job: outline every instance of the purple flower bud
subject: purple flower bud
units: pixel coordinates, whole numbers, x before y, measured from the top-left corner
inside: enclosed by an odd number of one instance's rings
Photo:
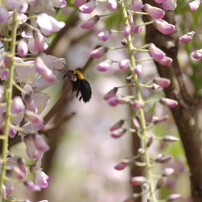
[[[107,30],[103,31],[98,34],[98,38],[102,41],[107,41],[109,38],[111,34],[111,31],[110,30]]]
[[[37,15],[37,23],[40,28],[40,29],[42,33],[42,34],[47,35],[47,36],[52,34],[52,33],[60,31],[65,25],[65,23],[61,21],[60,22],[55,19],[54,17],[50,16],[45,13],[42,13]]]
[[[114,168],[115,169],[121,171],[119,170],[123,170],[130,164],[130,160],[128,159],[123,159],[122,161],[117,164]]]
[[[114,130],[112,131],[111,136],[115,138],[119,138],[124,135],[127,131],[127,130],[123,128],[118,128],[120,129]]]
[[[155,61],[159,62],[161,60],[165,57],[165,54],[162,50],[155,46],[155,44],[151,43],[149,45],[149,52],[154,60]]]
[[[140,11],[142,9],[143,5],[142,0],[133,0],[132,2],[133,10],[136,11]]]
[[[143,108],[145,104],[144,101],[136,100],[134,100],[131,105],[133,109],[137,110],[138,109]]]
[[[100,16],[96,15],[92,17],[80,25],[81,28],[84,29],[92,29],[99,20],[100,18]]]
[[[110,129],[110,131],[113,131],[118,129],[121,128],[125,121],[123,120],[121,120],[119,121],[113,125]]]
[[[22,181],[24,181],[26,176],[27,175],[18,168],[19,167],[14,167],[12,170],[13,175],[18,179]]]
[[[169,23],[162,19],[159,19],[155,20],[153,24],[156,29],[160,32],[165,35],[168,35],[174,32],[175,30],[175,26]]]
[[[167,88],[170,84],[170,80],[166,78],[158,77],[156,78],[152,81],[158,85],[163,88]]]
[[[193,59],[200,60],[198,59],[202,58],[202,49],[192,52],[192,55]]]
[[[39,191],[42,189],[37,185],[36,185],[31,181],[25,181],[24,184],[29,190],[34,191]]]
[[[47,175],[42,171],[39,170],[35,172],[36,176],[35,180],[35,184],[41,188],[47,188],[48,186],[48,182],[49,176]]]
[[[142,65],[141,64],[137,64],[134,71],[135,74],[140,75],[142,71]]]
[[[3,69],[0,69],[0,79],[4,81],[7,81],[9,76],[9,69],[5,68],[1,68]]]
[[[163,177],[160,179],[159,180],[156,185],[156,190],[160,189],[163,185],[164,186],[167,180],[165,177]]]
[[[125,69],[129,67],[130,61],[129,59],[124,59],[119,62],[119,67],[121,70]]]
[[[18,96],[14,98],[12,104],[12,110],[11,108],[12,112],[13,113],[15,114],[24,112],[25,108],[24,104],[20,96]]]
[[[160,103],[168,108],[171,108],[169,109],[174,108],[178,105],[178,102],[175,100],[168,98],[161,98],[160,101]]]
[[[174,173],[174,169],[172,168],[165,168],[162,175],[165,176],[169,176],[173,174]]]
[[[165,11],[160,8],[152,6],[149,4],[145,4],[144,6],[144,10],[150,15],[152,19],[160,19],[164,17],[165,13]]]
[[[103,56],[108,50],[108,48],[106,47],[100,47],[98,48],[93,50],[90,54],[91,57],[94,58],[99,58]]]
[[[41,135],[36,134],[32,136],[34,137],[33,138],[34,144],[37,150],[42,151],[40,152],[45,152],[49,150],[49,147],[45,141],[42,137]]]
[[[2,24],[6,24],[9,16],[8,17],[8,13],[6,9],[2,7],[0,7],[0,26]]]
[[[117,4],[118,5],[116,0],[108,0],[108,8],[112,10],[115,10],[117,8]]]
[[[174,142],[179,141],[179,138],[178,138],[174,136],[167,135],[162,138],[162,140],[166,142]]]
[[[87,0],[74,0],[74,6],[79,7],[87,2]]]
[[[186,34],[180,37],[179,40],[181,43],[187,43],[191,41],[195,35],[196,33],[194,31],[190,31],[192,32],[189,32]]]
[[[24,41],[26,40],[21,39],[18,43],[17,48],[17,52],[20,57],[25,57],[27,55],[28,51],[28,46],[26,42]]]
[[[51,83],[56,81],[56,77],[50,69],[48,68],[40,57],[37,57],[35,61],[35,68],[36,72],[37,72],[42,76],[45,81],[46,79],[46,81]]]
[[[182,197],[181,196],[179,193],[173,193],[169,195],[167,199],[168,202],[172,202]]]
[[[117,96],[112,96],[114,97],[111,97],[107,99],[107,103],[111,106],[116,106],[120,103],[119,102],[117,98]]]
[[[67,4],[66,0],[52,0],[53,4],[54,7],[59,8],[63,8],[67,6]]]
[[[157,163],[163,163],[167,162],[172,159],[172,156],[169,155],[159,154],[156,160]]]
[[[9,130],[9,136],[10,138],[14,138],[16,136],[17,132],[15,129],[11,128]]]
[[[161,7],[165,10],[167,11],[168,10],[174,10],[177,6],[176,2],[173,0],[166,0],[162,5]]]
[[[142,176],[135,176],[137,177],[132,177],[130,182],[131,182],[132,185],[137,186],[143,185],[143,184],[147,182],[147,181],[146,177]]]
[[[80,6],[79,9],[81,12],[86,13],[91,13],[96,7],[96,1],[93,0],[88,2],[87,3]]]
[[[113,89],[108,92],[108,93],[104,95],[103,99],[106,100],[107,100],[115,96],[118,90],[117,86],[116,88],[115,86]]]
[[[98,71],[105,72],[109,69],[112,63],[112,61],[108,59],[106,60],[105,60],[97,65],[96,68]]]
[[[18,168],[24,173],[25,173],[26,176],[27,173],[27,169],[24,159],[20,158],[18,158],[17,161]]]
[[[167,121],[169,118],[167,115],[165,116],[160,118],[158,117],[154,117],[152,118],[152,122],[155,124],[161,123]]]
[[[142,31],[142,27],[140,26],[135,26],[131,28],[131,31],[137,34],[141,32]]]
[[[173,60],[172,58],[165,56],[161,61],[160,59],[159,63],[164,66],[168,66],[172,64]]]
[[[200,0],[195,0],[189,3],[189,9],[193,12],[194,12],[199,8],[200,4]]]
[[[129,24],[125,24],[127,25],[124,25],[123,31],[123,35],[126,39],[130,34],[131,32],[131,26]]]
[[[140,128],[140,124],[138,118],[134,118],[132,121],[134,126],[136,130],[139,130]]]
[[[39,32],[35,31],[33,31],[34,42],[35,48],[37,51],[43,51],[47,49],[48,47],[48,46],[43,35]]]

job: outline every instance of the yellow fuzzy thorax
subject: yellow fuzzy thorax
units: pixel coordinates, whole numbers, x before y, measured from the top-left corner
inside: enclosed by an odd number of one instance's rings
[[[82,80],[85,79],[84,75],[79,71],[78,70],[74,70],[73,73],[77,75],[78,79]]]

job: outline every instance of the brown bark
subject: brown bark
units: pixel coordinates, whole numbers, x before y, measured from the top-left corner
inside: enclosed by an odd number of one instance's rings
[[[146,39],[147,43],[151,42],[164,51],[167,55],[173,59],[173,63],[168,67],[162,66],[156,62],[157,69],[161,77],[169,78],[171,81],[170,87],[165,89],[166,97],[174,99],[178,101],[178,106],[171,110],[177,126],[179,132],[186,156],[188,165],[190,170],[191,191],[193,202],[201,202],[202,198],[202,135],[201,128],[200,128],[198,120],[199,105],[197,102],[197,98],[188,94],[183,82],[179,64],[177,59],[178,47],[178,41],[177,30],[174,34],[165,36],[158,32],[152,25],[148,25],[146,29]],[[174,13],[172,12],[166,12],[165,20],[172,24],[175,24]],[[148,21],[148,17],[144,17],[144,21]],[[148,2],[153,2],[152,0]]]

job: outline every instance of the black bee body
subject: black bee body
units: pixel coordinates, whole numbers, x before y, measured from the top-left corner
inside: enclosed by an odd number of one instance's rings
[[[69,70],[65,73],[64,77],[68,77],[68,78],[72,85],[72,92],[76,92],[76,97],[78,97],[80,92],[80,96],[79,101],[83,99],[84,102],[88,102],[91,98],[92,93],[90,84],[89,83],[85,78],[83,74],[78,70]]]

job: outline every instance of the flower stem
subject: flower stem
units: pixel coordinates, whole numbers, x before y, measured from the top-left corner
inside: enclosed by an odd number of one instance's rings
[[[140,120],[141,128],[141,136],[143,140],[143,147],[145,152],[144,155],[146,166],[146,173],[147,181],[149,188],[150,198],[152,202],[157,202],[156,195],[155,197],[154,190],[152,180],[151,164],[147,146],[147,140],[148,142],[147,134],[147,130],[144,112],[142,108],[140,108],[139,111]],[[134,48],[131,35],[130,34],[127,38],[127,41],[129,54],[131,65],[130,67],[131,71],[134,81],[136,89],[136,96],[139,101],[141,101],[143,100],[140,89],[141,89],[138,79],[138,77],[135,73],[134,75],[134,70],[136,66],[134,54],[133,52]],[[125,2],[120,0],[119,3],[125,20],[125,24],[127,24],[129,25],[128,17],[128,13],[125,4],[123,3]]]
[[[11,61],[9,69],[9,78],[6,83],[5,101],[6,105],[5,124],[4,132],[3,134],[4,140],[3,138],[2,153],[2,165],[0,179],[0,190],[2,189],[2,185],[4,184],[6,176],[6,170],[8,151],[8,146],[9,132],[12,115],[11,114],[12,97],[13,91],[13,85],[14,69],[14,65],[15,49],[16,43],[17,25],[17,15],[16,10],[14,10],[13,15],[12,35],[11,53],[12,57],[11,56]],[[1,190],[0,193],[1,195]]]

